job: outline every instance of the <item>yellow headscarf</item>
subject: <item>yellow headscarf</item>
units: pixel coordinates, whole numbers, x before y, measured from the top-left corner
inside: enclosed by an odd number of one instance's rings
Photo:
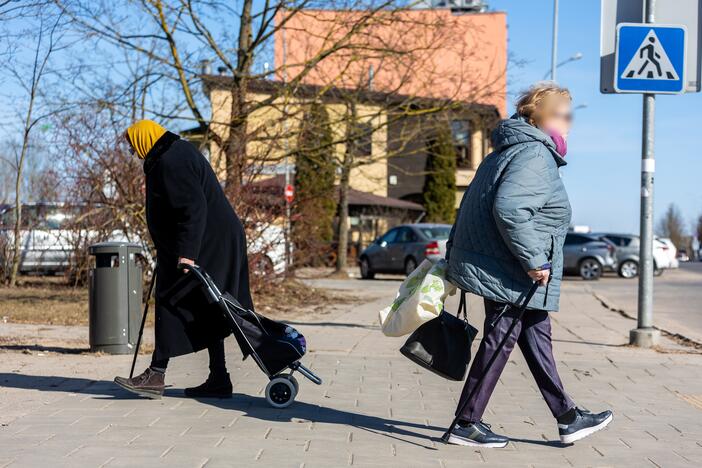
[[[140,120],[130,126],[126,131],[129,141],[140,159],[145,159],[149,152],[160,138],[166,133],[166,129],[155,122],[151,120]]]

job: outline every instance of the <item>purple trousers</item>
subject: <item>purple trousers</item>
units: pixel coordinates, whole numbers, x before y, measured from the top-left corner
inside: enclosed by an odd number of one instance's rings
[[[551,326],[548,312],[539,310],[527,310],[521,322],[516,325],[502,350],[473,396],[467,403],[459,418],[467,422],[475,422],[480,421],[500,376],[515,345],[518,344],[542,395],[554,417],[561,416],[576,405],[565,392],[557,370],[552,350],[551,333]],[[505,304],[485,299],[485,314],[484,335],[472,364],[456,411],[456,415],[481,376],[499,344],[506,335],[511,324],[518,314],[516,307],[510,307],[493,327],[491,323],[504,308]]]

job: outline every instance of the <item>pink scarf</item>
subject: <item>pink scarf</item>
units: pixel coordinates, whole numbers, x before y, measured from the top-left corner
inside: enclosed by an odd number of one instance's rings
[[[567,141],[560,133],[553,130],[547,130],[547,134],[551,137],[556,147],[556,151],[560,156],[565,157],[567,153]]]

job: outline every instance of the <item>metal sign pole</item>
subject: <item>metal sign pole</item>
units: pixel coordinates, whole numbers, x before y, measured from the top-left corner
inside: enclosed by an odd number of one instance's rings
[[[630,331],[630,344],[642,347],[650,347],[656,345],[660,336],[660,332],[653,328],[653,247],[653,180],[655,168],[654,149],[655,94],[647,93],[643,95],[642,150],[640,209],[640,252],[638,294],[638,319],[637,328]],[[655,0],[645,0],[645,23],[654,23]]]

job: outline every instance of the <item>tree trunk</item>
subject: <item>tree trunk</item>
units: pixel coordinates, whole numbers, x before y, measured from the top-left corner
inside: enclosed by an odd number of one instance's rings
[[[16,170],[15,189],[15,217],[12,261],[9,279],[9,286],[13,288],[16,284],[19,268],[21,256],[21,234],[22,214],[21,191],[21,187],[24,163],[25,157],[27,152],[29,139],[29,123],[31,120],[31,115],[33,104],[33,99],[32,97],[27,115],[27,124],[24,132],[22,146]]]
[[[242,184],[244,176],[243,172],[247,162],[247,118],[246,101],[251,64],[253,60],[252,13],[252,6],[253,0],[244,0],[241,15],[238,41],[237,62],[235,74],[233,81],[230,131],[224,150],[226,161],[226,191],[231,200],[237,200],[239,191]]]
[[[338,241],[337,254],[335,273],[346,275],[348,244],[348,225],[349,211],[348,196],[350,181],[350,175],[356,153],[356,144],[355,131],[357,115],[357,111],[355,102],[349,102],[347,105],[347,111],[348,117],[346,120],[346,147],[341,167],[341,171],[339,185],[339,217],[337,229],[337,237]]]
[[[335,272],[341,274],[345,274],[347,266],[348,238],[348,224],[349,212],[348,197],[350,178],[350,168],[351,170],[350,158],[347,151],[345,155],[341,170],[339,189],[339,215],[337,231],[338,231],[338,240],[336,264]]]
[[[241,88],[246,85],[246,80],[241,80],[232,91],[232,108],[230,118],[230,124],[229,135],[226,141],[224,149],[226,161],[226,182],[225,186],[227,194],[231,200],[237,200],[239,191],[243,182],[247,154],[246,150],[247,134],[247,124],[245,116],[245,90]]]

